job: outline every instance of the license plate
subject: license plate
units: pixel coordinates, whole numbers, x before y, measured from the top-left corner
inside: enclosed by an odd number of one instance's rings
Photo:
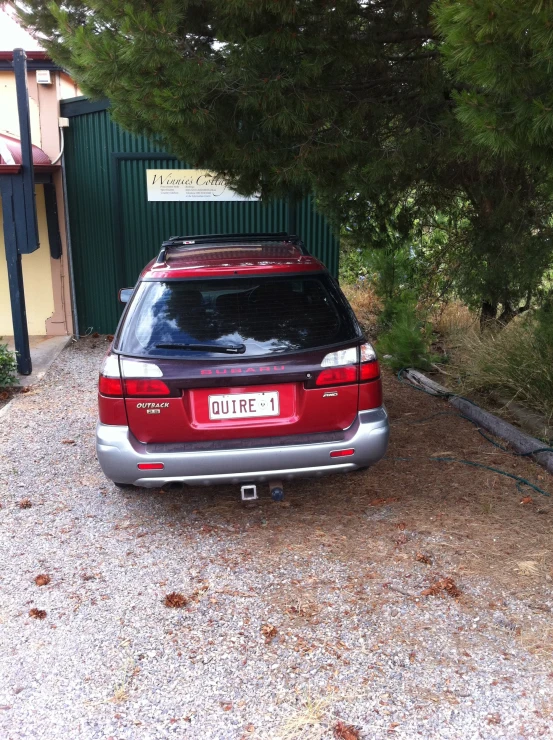
[[[224,419],[278,416],[280,412],[279,407],[279,392],[265,392],[259,393],[221,394],[208,396],[209,419]]]

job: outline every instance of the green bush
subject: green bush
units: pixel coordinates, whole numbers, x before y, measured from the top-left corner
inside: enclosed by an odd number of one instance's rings
[[[15,355],[9,350],[6,344],[0,344],[0,387],[12,386],[19,382],[16,374],[17,370]]]
[[[365,281],[370,274],[366,251],[349,243],[347,239],[343,239],[341,246],[339,266],[339,281],[343,284],[352,284]]]
[[[437,358],[431,352],[432,333],[430,324],[423,321],[417,314],[415,306],[411,303],[406,302],[401,305],[395,303],[393,323],[378,339],[377,345],[382,361],[396,371],[406,367],[428,370]]]
[[[386,332],[393,328],[403,317],[411,315],[416,315],[416,299],[414,295],[411,291],[406,290],[400,293],[396,293],[389,297],[384,297],[382,309],[378,317],[378,325],[381,331]]]

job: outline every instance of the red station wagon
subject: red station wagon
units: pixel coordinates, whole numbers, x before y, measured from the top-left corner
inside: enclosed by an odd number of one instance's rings
[[[283,481],[298,477],[318,476],[367,468],[385,455],[389,434],[388,418],[383,404],[379,364],[336,280],[317,259],[308,254],[299,238],[280,233],[175,237],[164,243],[158,257],[145,267],[134,289],[120,291],[121,301],[128,302],[111,347],[103,363],[99,381],[99,420],[96,433],[98,459],[106,476],[119,486],[159,487],[171,484],[241,484],[243,499],[257,498],[257,482],[267,482],[275,500],[282,498]]]

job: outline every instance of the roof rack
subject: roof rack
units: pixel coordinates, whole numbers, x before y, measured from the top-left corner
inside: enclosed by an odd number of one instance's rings
[[[180,251],[187,248],[194,248],[200,245],[220,246],[227,244],[243,244],[261,242],[272,242],[276,241],[293,243],[300,248],[302,254],[307,255],[309,254],[302,241],[297,235],[290,235],[286,232],[275,232],[269,233],[265,232],[255,233],[250,233],[241,234],[216,234],[184,236],[173,236],[162,243],[162,248],[156,260],[156,264],[161,264],[165,263],[169,250],[175,249]]]

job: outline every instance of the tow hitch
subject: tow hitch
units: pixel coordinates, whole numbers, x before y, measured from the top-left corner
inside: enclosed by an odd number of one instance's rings
[[[241,498],[242,502],[254,501],[258,499],[257,490],[257,486],[254,484],[241,485]]]
[[[282,482],[279,480],[275,481],[270,481],[269,485],[271,496],[273,501],[278,502],[282,502],[284,499],[284,492]]]

